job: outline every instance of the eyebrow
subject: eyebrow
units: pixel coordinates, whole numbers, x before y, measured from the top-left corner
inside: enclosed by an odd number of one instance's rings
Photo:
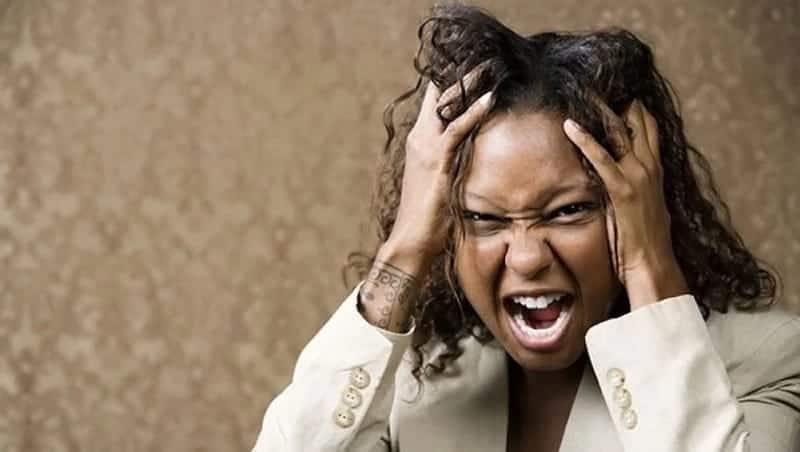
[[[543,198],[545,201],[549,201],[558,196],[566,192],[584,190],[594,192],[592,183],[583,181],[585,182],[560,185],[545,192]],[[501,208],[488,198],[482,195],[473,192],[465,191],[465,197],[474,198],[481,200],[486,203],[499,210],[505,211],[505,209]],[[533,210],[540,210],[544,207],[532,207]],[[541,204],[543,205],[547,203],[546,202]]]

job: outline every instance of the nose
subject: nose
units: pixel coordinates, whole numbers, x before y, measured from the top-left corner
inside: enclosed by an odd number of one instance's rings
[[[554,255],[550,244],[546,238],[537,236],[533,231],[527,230],[517,230],[512,234],[507,246],[505,258],[505,264],[507,268],[525,279],[532,279],[550,267],[554,260]]]

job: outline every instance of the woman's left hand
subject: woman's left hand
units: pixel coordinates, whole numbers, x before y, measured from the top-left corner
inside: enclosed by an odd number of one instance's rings
[[[603,181],[610,199],[606,218],[612,262],[616,275],[627,290],[632,310],[672,296],[688,293],[685,280],[673,251],[670,234],[670,216],[664,199],[663,170],[660,161],[657,124],[654,118],[639,101],[635,99],[624,114],[625,121],[604,104],[599,103],[606,115],[610,133],[620,155],[616,159],[587,132],[571,119],[564,121],[564,130],[569,139],[579,148],[593,166]],[[628,126],[632,131],[632,138],[628,132]]]

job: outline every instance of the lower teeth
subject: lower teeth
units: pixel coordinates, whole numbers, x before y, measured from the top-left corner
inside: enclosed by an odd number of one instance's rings
[[[538,338],[546,338],[553,335],[562,325],[566,316],[566,309],[562,309],[559,314],[557,319],[547,328],[539,329],[532,328],[525,319],[522,312],[517,312],[513,317],[513,319],[519,328],[526,336]]]

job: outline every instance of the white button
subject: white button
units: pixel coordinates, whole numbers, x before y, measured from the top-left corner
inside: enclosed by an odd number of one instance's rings
[[[364,389],[369,385],[370,381],[370,377],[368,373],[364,369],[360,368],[356,368],[351,371],[350,376],[350,381],[352,385],[359,389]]]
[[[621,387],[625,382],[625,375],[623,371],[617,368],[610,368],[607,373],[607,381],[614,387]]]
[[[362,404],[362,396],[360,392],[356,388],[352,386],[348,386],[342,394],[342,403],[347,406],[351,408],[356,408]]]
[[[355,421],[355,416],[353,412],[349,408],[345,407],[339,407],[334,414],[334,418],[335,422],[339,427],[346,428],[352,426]]]
[[[623,388],[616,388],[613,394],[613,398],[617,405],[621,408],[629,408],[632,403],[632,398],[630,393],[627,389]]]
[[[624,409],[621,414],[621,421],[624,427],[628,429],[633,429],[637,424],[637,416],[635,411],[631,409]]]

